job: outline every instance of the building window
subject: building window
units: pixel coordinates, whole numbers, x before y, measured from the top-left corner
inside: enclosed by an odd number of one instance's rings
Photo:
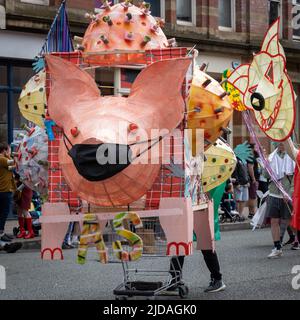
[[[122,68],[121,70],[120,87],[118,91],[122,96],[128,96],[130,92],[130,90],[136,78],[141,71],[140,69],[128,69]]]
[[[165,17],[165,0],[148,0],[147,2],[151,4],[151,15],[153,15],[155,17],[160,17],[164,19]]]
[[[102,96],[113,95],[114,95],[114,69],[101,69],[97,68],[95,72],[95,80],[97,84]]]
[[[274,23],[275,22],[277,18],[281,16],[281,5],[280,0],[273,0],[269,1],[269,23],[270,25]]]
[[[196,0],[176,0],[176,8],[177,20],[177,24],[188,25],[195,25],[196,23]]]
[[[47,5],[48,7],[49,3],[49,0],[21,0],[21,2],[25,3],[34,4],[43,5]]]
[[[145,2],[147,2],[151,4],[151,15],[155,17],[160,17],[164,19],[165,17],[165,0],[149,0]],[[100,13],[104,12],[100,9],[102,5],[102,0],[94,0],[95,10],[96,13]],[[113,5],[123,2],[122,0],[110,0],[110,1],[112,4]]]
[[[23,118],[19,110],[18,104],[18,100],[23,87],[26,83],[33,75],[34,73],[31,66],[32,62],[28,61],[21,61],[13,62],[4,60],[0,62],[0,140],[5,141],[12,142],[16,133],[21,129],[21,125],[29,122],[24,118]]]
[[[293,32],[293,39],[300,41],[300,0],[293,0],[293,18],[292,22]]]
[[[7,141],[8,139],[7,120],[7,93],[1,92],[0,93],[0,142]]]
[[[0,5],[0,29],[5,29],[6,27],[6,14],[5,7],[2,5]]]
[[[281,0],[269,0],[269,25],[271,25],[280,17],[281,17],[280,22],[280,38],[282,38],[282,33],[283,27],[282,29],[283,24],[282,17],[283,17],[282,12],[282,7]]]
[[[0,65],[0,86],[7,86],[7,67],[4,65]]]
[[[234,31],[235,29],[235,0],[219,0],[219,30],[228,31]]]

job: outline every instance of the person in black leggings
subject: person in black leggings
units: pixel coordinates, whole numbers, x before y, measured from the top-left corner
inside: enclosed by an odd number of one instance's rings
[[[300,230],[297,230],[297,239],[295,239],[295,241],[291,249],[294,250],[300,250]]]
[[[214,250],[201,250],[204,258],[205,263],[211,274],[211,280],[209,285],[205,292],[208,293],[218,292],[223,290],[227,287],[222,280],[222,275],[220,271],[220,267],[217,254]],[[184,256],[175,256],[171,258],[170,265],[170,273],[172,277],[172,283],[174,284],[171,288],[173,291],[176,287],[180,282],[182,278],[182,271],[184,263]]]

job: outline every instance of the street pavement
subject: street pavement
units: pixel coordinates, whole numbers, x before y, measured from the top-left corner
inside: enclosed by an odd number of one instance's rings
[[[184,279],[190,290],[189,298],[205,300],[240,299],[285,299],[289,300],[300,299],[300,290],[294,290],[291,283],[294,276],[291,272],[293,266],[300,265],[300,251],[291,251],[289,247],[284,250],[284,256],[276,260],[270,260],[266,258],[271,249],[271,236],[269,228],[253,232],[249,230],[222,232],[222,239],[217,245],[217,250],[225,282],[227,286],[226,291],[215,294],[206,294],[202,292],[209,283],[209,273],[204,263],[201,252],[197,252],[192,256],[187,258],[184,268]],[[95,300],[114,299],[113,290],[123,280],[122,265],[117,263],[112,263],[104,265],[96,261],[96,252],[89,251],[87,262],[84,266],[76,264],[76,256],[77,250],[64,250],[65,261],[41,261],[39,250],[22,250],[14,254],[7,254],[0,251],[0,264],[6,268],[6,290],[0,290],[0,300],[9,299],[55,299],[59,300],[68,299],[91,299]],[[131,264],[135,267],[148,270],[168,270],[168,258],[143,258],[140,262]],[[157,278],[148,277],[151,282]]]

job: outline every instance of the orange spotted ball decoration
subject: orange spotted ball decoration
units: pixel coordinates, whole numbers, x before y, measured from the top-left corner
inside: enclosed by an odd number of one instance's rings
[[[84,36],[82,43],[84,58],[86,62],[93,64],[135,63],[141,62],[144,58],[144,54],[138,52],[153,49],[157,49],[169,47],[168,41],[164,33],[161,28],[162,22],[151,15],[148,5],[143,4],[139,7],[135,6],[129,0],[110,7],[109,2],[104,2],[102,13],[92,16],[88,15],[92,20]],[[119,51],[130,51],[137,52],[129,55],[116,54],[117,49]],[[113,52],[110,56],[109,52]]]
[[[204,145],[206,150],[224,133],[228,132],[227,128],[232,117],[233,109],[227,94],[219,83],[207,74],[198,69],[195,70],[188,101],[188,129],[204,129]]]

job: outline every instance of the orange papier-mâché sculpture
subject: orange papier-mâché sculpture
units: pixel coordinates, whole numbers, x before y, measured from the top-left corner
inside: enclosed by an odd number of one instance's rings
[[[91,23],[86,31],[80,47],[82,51],[86,62],[93,64],[136,63],[144,63],[144,50],[166,48],[173,45],[167,39],[161,28],[163,25],[163,20],[152,17],[148,5],[134,6],[130,1],[126,1],[112,6],[108,2],[104,2],[102,13],[95,15],[87,14],[87,18],[91,18]],[[124,55],[124,52],[131,52],[131,55]]]
[[[206,150],[225,132],[227,132],[227,127],[232,117],[233,109],[227,94],[219,83],[201,70],[195,69],[194,73],[188,101],[188,129],[204,129],[204,145]],[[195,148],[194,144],[192,148]]]

